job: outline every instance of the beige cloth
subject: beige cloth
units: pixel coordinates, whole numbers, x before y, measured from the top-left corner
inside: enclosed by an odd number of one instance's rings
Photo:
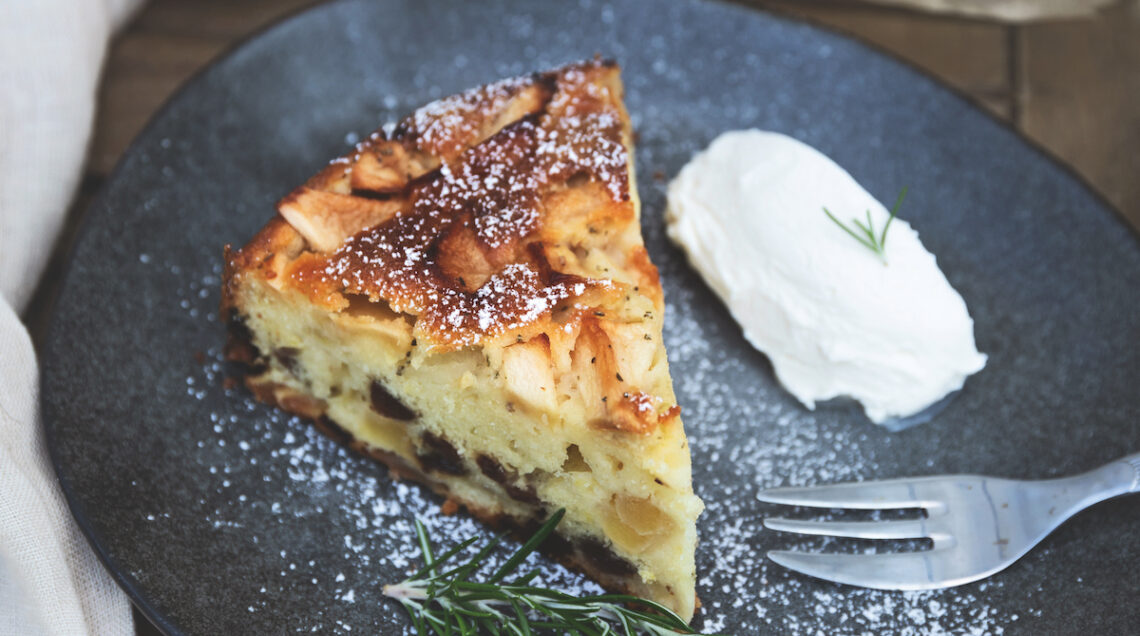
[[[77,635],[123,635],[135,633],[128,601],[98,560],[72,519],[47,456],[38,417],[38,368],[29,336],[17,316],[32,294],[54,243],[61,222],[78,183],[93,120],[97,82],[111,32],[128,16],[140,0],[0,0],[0,636]]]

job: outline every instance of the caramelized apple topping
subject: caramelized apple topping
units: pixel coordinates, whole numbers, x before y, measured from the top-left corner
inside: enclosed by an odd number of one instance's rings
[[[377,200],[353,195],[330,192],[302,186],[278,203],[278,211],[306,240],[313,249],[319,252],[330,252],[343,245],[348,238],[366,228],[377,225],[394,217],[404,203],[401,199]]]
[[[311,268],[305,276],[313,286],[387,301],[396,311],[417,315],[417,332],[432,344],[454,347],[468,345],[521,328],[550,315],[555,306],[611,284],[604,275],[594,278],[566,274],[550,266],[540,231],[547,215],[561,224],[561,207],[600,210],[606,218],[593,218],[587,213],[581,225],[613,219],[624,225],[635,221],[627,177],[628,155],[615,70],[595,61],[552,73],[494,84],[428,105],[403,122],[389,138],[371,139],[359,150],[348,170],[350,190],[392,194],[391,200],[327,194],[338,210],[321,215],[306,204],[317,202],[307,190],[282,204],[282,214],[321,252],[331,251],[322,265]],[[439,169],[414,177],[408,162],[425,152],[439,160]]]

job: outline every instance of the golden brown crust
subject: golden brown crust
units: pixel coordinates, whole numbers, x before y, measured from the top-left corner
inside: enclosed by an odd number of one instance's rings
[[[630,352],[659,336],[663,297],[657,271],[641,241],[628,144],[631,136],[616,65],[593,60],[525,78],[506,80],[427,105],[404,120],[391,134],[377,132],[282,199],[276,216],[239,252],[227,251],[222,317],[230,322],[236,293],[247,276],[262,278],[279,291],[300,292],[314,305],[333,313],[358,311],[363,303],[405,315],[422,350],[446,350],[475,345],[494,351],[541,338],[546,361],[577,359],[577,370],[591,387],[590,424],[601,429],[643,435],[679,422],[679,409],[667,387],[667,374],[646,375],[652,364]],[[230,357],[256,366],[258,352],[242,339],[231,338]]]
[[[584,276],[563,259],[552,266],[549,255],[573,247],[586,250],[603,236],[636,228],[636,211],[628,181],[628,126],[615,65],[595,60],[528,77],[502,81],[429,104],[404,120],[390,135],[375,133],[347,156],[337,160],[282,200],[278,208],[297,234],[289,236],[278,220],[230,259],[232,271],[254,269],[300,234],[312,256],[297,257],[288,267],[288,280],[277,283],[304,291],[314,302],[334,311],[345,307],[344,294],[365,296],[417,317],[417,334],[425,343],[448,349],[480,343],[489,339],[545,332],[556,307],[585,298],[593,304],[622,294],[610,277]]]

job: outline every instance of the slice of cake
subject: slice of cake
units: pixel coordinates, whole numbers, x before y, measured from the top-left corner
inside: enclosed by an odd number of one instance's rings
[[[395,474],[420,481],[483,520],[527,529],[561,507],[567,513],[547,551],[605,585],[661,602],[688,619],[694,610],[695,521],[703,506],[691,488],[690,458],[662,344],[663,297],[658,275],[642,243],[631,150],[631,132],[616,64],[594,61],[488,85],[423,106],[389,132],[378,131],[280,201],[278,213],[243,249],[226,252],[223,310],[230,326],[229,358],[248,364],[246,383],[258,398],[314,420],[319,426],[387,464]]]

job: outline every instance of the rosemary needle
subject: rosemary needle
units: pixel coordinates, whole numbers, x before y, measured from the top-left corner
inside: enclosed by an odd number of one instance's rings
[[[881,232],[877,236],[874,229],[870,211],[866,211],[866,224],[856,218],[852,218],[852,222],[857,230],[842,222],[824,206],[822,211],[837,225],[856,240],[885,260],[885,243],[890,225],[897,215],[908,189],[904,187],[900,193]]]
[[[460,565],[450,564],[458,555],[476,542],[476,538],[466,539],[436,557],[426,527],[417,519],[415,524],[417,538],[425,565],[404,582],[384,586],[382,593],[400,602],[410,615],[418,634],[470,636],[481,634],[528,636],[538,633],[556,633],[595,636],[650,634],[654,636],[695,633],[679,616],[658,603],[628,595],[609,594],[579,597],[529,584],[540,572],[533,570],[505,582],[521,564],[555,529],[566,511],[560,509],[527,541],[482,583],[470,580],[505,536],[497,536],[477,551],[475,555]]]

